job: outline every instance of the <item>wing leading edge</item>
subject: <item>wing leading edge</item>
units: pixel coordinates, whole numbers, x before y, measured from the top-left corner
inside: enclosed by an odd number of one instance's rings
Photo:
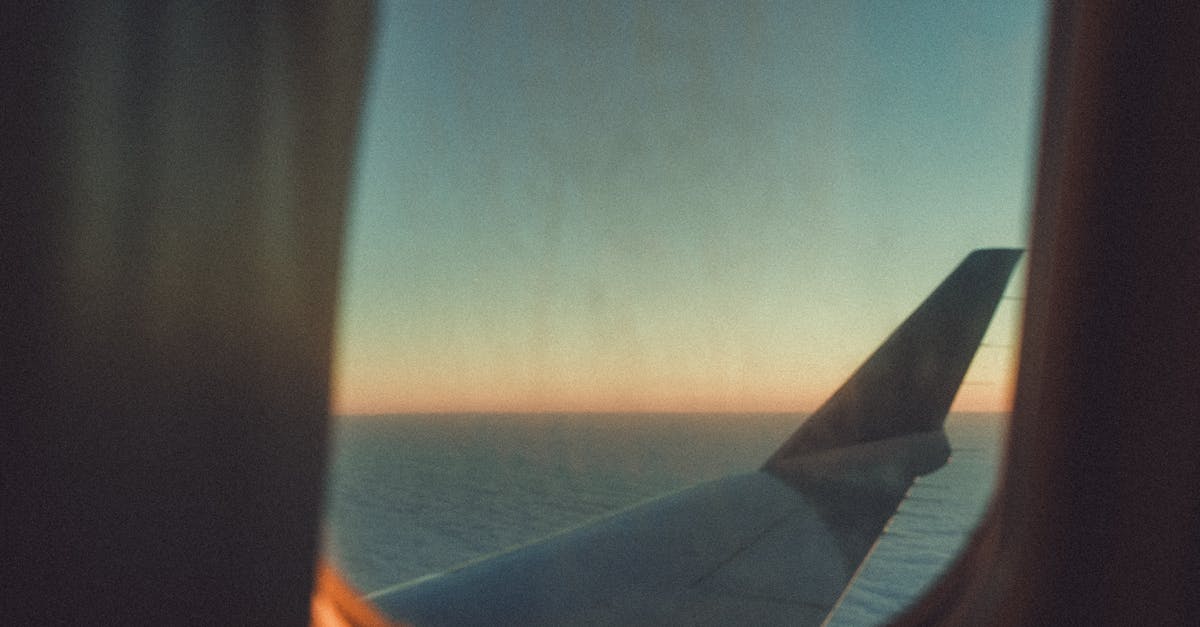
[[[1021,252],[1013,249],[991,249],[972,252],[878,349],[768,460],[762,470],[701,484],[526,546],[371,595],[372,600],[389,615],[418,625],[569,624],[720,624],[741,623],[815,625],[823,621],[915,477],[943,466],[950,449],[941,425]]]

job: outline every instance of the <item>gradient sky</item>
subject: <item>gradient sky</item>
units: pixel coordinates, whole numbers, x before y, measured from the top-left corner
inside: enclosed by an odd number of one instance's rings
[[[1045,12],[1039,1],[996,3],[833,2],[703,3],[431,2],[383,4],[367,95],[346,251],[333,389],[334,413],[461,411],[808,411],[817,406],[974,247],[1024,246],[1033,164]],[[995,410],[1006,407],[1020,300],[1004,300],[956,402],[956,409]],[[1022,293],[1020,276],[1007,293]]]

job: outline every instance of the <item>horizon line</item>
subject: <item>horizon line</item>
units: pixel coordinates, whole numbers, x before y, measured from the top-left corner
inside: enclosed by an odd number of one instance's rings
[[[425,411],[359,412],[328,412],[329,417],[340,418],[364,418],[394,416],[465,416],[469,415],[492,416],[518,415],[522,416],[541,415],[594,416],[632,416],[657,415],[702,416],[791,415],[812,415],[817,409],[809,410],[701,410],[697,411],[683,410],[545,410],[523,411],[497,409],[495,410],[447,410]],[[946,416],[959,415],[1001,415],[1011,413],[1011,408],[996,410],[965,409],[948,411]]]

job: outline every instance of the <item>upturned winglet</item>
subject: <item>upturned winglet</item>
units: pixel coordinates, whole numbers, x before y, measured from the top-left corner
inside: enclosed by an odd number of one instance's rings
[[[763,470],[785,478],[798,461],[826,451],[940,430],[955,394],[998,305],[1013,268],[1023,251],[1019,249],[983,249],[972,252],[858,369],[765,463]]]

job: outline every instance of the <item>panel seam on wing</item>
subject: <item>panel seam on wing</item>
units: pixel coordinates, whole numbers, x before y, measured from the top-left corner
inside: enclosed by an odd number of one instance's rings
[[[712,568],[691,582],[688,586],[690,588],[695,588],[714,575],[727,565],[733,561],[740,555],[753,546],[770,533],[783,526],[791,517],[793,512],[789,511],[787,514],[774,521],[757,534],[752,537],[746,542],[736,548],[724,559],[719,562]]]
[[[710,596],[719,596],[723,597],[744,599],[756,601],[766,601],[798,607],[805,607],[828,612],[833,606],[829,605],[768,595],[748,593],[735,593],[725,590],[714,590]]]

